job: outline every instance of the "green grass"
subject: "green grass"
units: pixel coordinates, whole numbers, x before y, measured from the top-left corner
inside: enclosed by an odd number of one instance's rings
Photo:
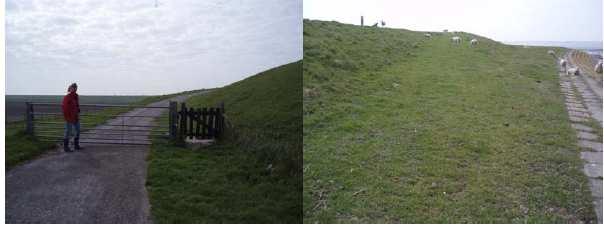
[[[24,128],[26,124],[22,121],[11,123],[5,124],[5,169],[9,169],[21,163],[39,156],[46,151],[55,147],[57,143],[39,141],[35,138],[26,134]]]
[[[217,144],[194,151],[160,139],[154,141],[149,161],[147,187],[150,197],[152,215],[154,223],[302,223],[302,217],[302,99],[301,95],[302,81],[301,74],[302,62],[295,62],[269,70],[246,79],[208,93],[190,98],[187,102],[188,107],[211,107],[224,100],[229,126],[225,135]]]
[[[452,45],[449,40],[452,34],[434,33],[432,39],[424,39],[423,33],[399,29],[361,27],[330,22],[304,20],[304,118],[304,184],[303,203],[305,223],[557,223],[592,222],[596,219],[586,178],[583,174],[574,132],[570,126],[558,85],[557,69],[546,48],[509,46],[479,36],[480,44],[472,49],[467,42],[472,34],[460,33],[464,41],[461,45]]]
[[[48,142],[36,137],[30,136],[25,133],[25,121],[18,121],[5,124],[5,168],[9,169],[17,165],[40,156],[45,152],[56,147],[57,142]],[[169,98],[182,94],[186,94],[198,91],[190,91],[173,94],[157,96],[139,97],[135,98],[131,97],[125,97],[125,100],[120,100],[120,97],[116,97],[100,96],[95,99],[89,99],[89,101],[97,101],[104,103],[103,101],[115,101],[111,104],[124,104],[143,105]],[[94,116],[82,116],[80,122],[87,125],[82,125],[82,129],[90,128],[105,122],[111,118],[110,116],[126,112],[133,108],[108,108],[94,113]],[[44,134],[57,136],[57,138],[62,137],[63,133],[63,129],[48,129]],[[62,116],[37,119],[38,122],[63,122]],[[33,98],[39,101],[45,98],[51,100],[57,99],[53,96],[41,96]],[[57,125],[54,127],[63,127],[63,125]],[[23,99],[28,97],[18,97]]]

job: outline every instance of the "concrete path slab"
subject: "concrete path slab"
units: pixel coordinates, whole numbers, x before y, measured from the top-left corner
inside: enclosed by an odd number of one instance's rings
[[[601,165],[602,164],[603,152],[597,152],[587,151],[583,151],[585,152],[581,152],[581,157],[584,161],[588,163],[599,164]]]
[[[601,142],[597,142],[585,140],[580,139],[578,142],[578,145],[583,148],[589,149],[596,152],[602,152],[602,144]]]
[[[590,132],[594,132],[595,130],[590,127],[580,124],[576,123],[574,123],[570,125],[572,126],[572,127],[577,130],[585,131]]]
[[[581,124],[578,124],[574,123],[576,124],[571,124],[570,126],[577,130],[579,130],[589,132],[594,132],[595,130],[593,128],[589,127],[586,126]]]
[[[591,140],[593,141],[598,139],[598,136],[595,134],[587,132],[581,131],[577,131],[577,137],[582,140]]]
[[[598,165],[597,163],[586,163],[584,166],[584,171],[588,177],[593,178],[602,178],[602,165]]]

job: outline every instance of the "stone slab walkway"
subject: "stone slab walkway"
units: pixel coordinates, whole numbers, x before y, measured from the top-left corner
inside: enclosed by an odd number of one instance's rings
[[[589,180],[590,188],[597,214],[598,219],[598,223],[602,223],[603,202],[602,197],[602,190],[603,184],[602,177],[603,173],[602,166],[602,141],[597,134],[596,129],[591,127],[588,123],[593,119],[597,121],[602,127],[602,91],[600,86],[598,91],[593,91],[599,87],[593,84],[595,81],[591,81],[583,76],[568,75],[564,72],[559,72],[561,92],[565,97],[565,102],[571,124],[577,133],[578,145],[581,150],[581,157],[584,162],[584,166],[583,170]]]

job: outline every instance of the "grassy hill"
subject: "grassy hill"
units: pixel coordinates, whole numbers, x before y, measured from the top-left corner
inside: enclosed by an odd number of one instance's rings
[[[434,33],[431,39],[423,37],[424,33],[400,29],[362,27],[331,22],[304,20],[303,112],[304,130],[304,184],[303,203],[305,223],[325,222],[420,223],[567,223],[596,221],[587,181],[583,173],[575,136],[568,119],[558,85],[557,69],[546,48],[510,46],[467,33],[456,33],[464,39],[460,46],[450,43],[451,33]],[[471,48],[468,41],[473,37],[478,37],[480,44]],[[560,54],[563,49],[553,48]]]
[[[227,119],[230,125],[224,138],[214,145],[195,151],[159,140],[155,140],[149,160],[147,186],[150,196],[153,220],[158,223],[302,223],[302,96],[302,62],[300,61],[272,69],[227,86],[202,95],[191,97],[187,102],[187,106],[200,107],[214,106],[224,100]]]

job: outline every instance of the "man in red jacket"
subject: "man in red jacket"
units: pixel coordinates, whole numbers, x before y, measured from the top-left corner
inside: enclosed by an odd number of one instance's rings
[[[74,144],[75,150],[80,150],[82,149],[79,145],[80,128],[79,115],[80,111],[78,94],[76,93],[78,84],[74,83],[69,86],[68,91],[69,93],[63,98],[62,105],[62,109],[65,121],[66,121],[65,127],[65,131],[63,143],[65,152],[72,152],[69,147],[69,137],[71,136],[72,128],[75,129],[75,133]]]

